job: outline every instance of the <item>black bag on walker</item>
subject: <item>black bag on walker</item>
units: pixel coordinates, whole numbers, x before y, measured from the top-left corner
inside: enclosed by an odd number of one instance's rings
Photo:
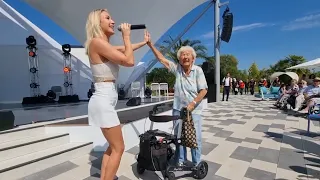
[[[163,143],[159,142],[156,137],[153,130],[149,130],[140,136],[140,142],[139,146],[140,150],[137,161],[138,161],[140,167],[147,170],[154,171],[161,171],[166,170],[168,161],[167,159],[168,155],[168,150],[169,146],[167,143]]]

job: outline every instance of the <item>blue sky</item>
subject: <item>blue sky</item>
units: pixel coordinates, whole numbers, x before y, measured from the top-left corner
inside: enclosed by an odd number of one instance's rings
[[[229,43],[222,42],[221,49],[221,54],[233,54],[239,61],[238,69],[247,69],[251,63],[256,62],[261,69],[275,63],[280,59],[290,54],[301,55],[310,60],[320,57],[320,0],[310,0],[306,1],[298,0],[270,0],[266,1],[258,0],[229,0],[229,6],[231,11],[234,15],[234,24],[232,37]],[[75,39],[49,19],[31,7],[19,0],[4,0],[9,4],[60,43],[79,44]],[[209,55],[213,55],[213,17],[214,11],[211,7],[204,15],[182,38],[196,39],[201,40],[203,44],[207,46]],[[193,10],[173,26],[161,39],[162,40],[170,35],[174,37],[178,35],[188,23],[200,13],[205,6],[205,4]],[[142,61],[148,60],[152,56],[149,52]],[[222,13],[225,7],[221,7],[221,15]]]

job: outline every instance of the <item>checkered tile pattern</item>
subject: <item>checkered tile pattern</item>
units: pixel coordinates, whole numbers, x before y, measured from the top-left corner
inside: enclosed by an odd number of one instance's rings
[[[273,108],[272,101],[260,101],[252,96],[243,95],[231,96],[228,102],[221,102],[208,104],[208,108],[203,113],[203,145],[202,155],[203,160],[207,161],[209,166],[209,171],[206,180],[270,180],[274,179],[281,180],[289,180],[320,179],[320,129],[318,123],[311,123],[311,127],[312,133],[307,136],[305,132],[307,125],[307,120],[303,117],[297,117],[289,112],[284,112]],[[72,174],[75,179],[95,180],[99,180],[102,154],[96,153],[85,157],[80,158],[60,165],[62,167],[51,167],[62,171],[61,173],[50,179],[65,179],[62,177],[71,177],[64,174]],[[139,152],[139,147],[134,147],[124,153],[118,173],[119,179],[124,180],[135,179],[154,180],[162,178],[161,172],[150,172],[146,171],[143,175],[138,175],[135,169],[136,165],[135,155]],[[177,179],[193,179],[186,173],[180,172],[176,174]],[[35,180],[40,176],[35,176],[29,177]],[[46,177],[51,173],[42,173]],[[46,171],[50,172],[55,171],[52,169]],[[189,151],[188,158],[191,160]]]

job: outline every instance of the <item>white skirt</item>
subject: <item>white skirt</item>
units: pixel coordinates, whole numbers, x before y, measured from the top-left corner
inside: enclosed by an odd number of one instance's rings
[[[91,125],[103,128],[110,128],[121,124],[116,111],[115,108],[118,98],[118,94],[116,88],[116,84],[111,82],[98,82],[100,83],[95,83],[95,91],[91,97],[89,101],[88,108],[88,117],[89,125]]]

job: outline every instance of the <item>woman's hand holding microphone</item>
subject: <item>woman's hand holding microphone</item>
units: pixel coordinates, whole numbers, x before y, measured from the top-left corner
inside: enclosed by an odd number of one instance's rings
[[[131,29],[131,24],[125,23],[121,23],[120,28],[121,28],[122,36],[125,37],[130,37]]]

